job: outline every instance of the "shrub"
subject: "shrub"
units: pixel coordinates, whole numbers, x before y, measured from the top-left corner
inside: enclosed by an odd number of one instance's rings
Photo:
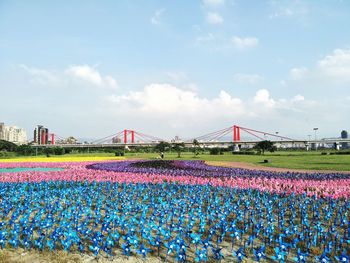
[[[209,154],[212,155],[217,155],[221,154],[221,149],[217,147],[213,148],[210,148],[209,150]]]
[[[232,152],[233,155],[253,155],[257,154],[253,151],[241,151],[237,152]]]
[[[124,156],[124,151],[119,150],[115,152],[115,156]]]
[[[58,147],[54,148],[54,154],[57,155],[61,155],[65,154],[65,149],[61,147]]]

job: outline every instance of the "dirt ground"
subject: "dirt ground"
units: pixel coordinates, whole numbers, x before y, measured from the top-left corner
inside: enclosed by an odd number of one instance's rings
[[[0,250],[0,263],[123,263],[121,262],[130,263],[160,263],[169,262],[173,263],[176,262],[173,258],[169,258],[166,262],[164,259],[153,256],[148,256],[144,259],[140,257],[134,256],[127,257],[123,255],[117,255],[112,258],[102,257],[104,256],[99,256],[96,258],[90,255],[82,255],[75,253],[69,253],[62,251],[52,252],[44,251],[46,252],[41,252],[34,250],[27,251],[21,248],[16,249],[18,250],[10,249]],[[228,256],[220,261],[221,263],[232,262],[237,262],[233,256]],[[243,262],[246,263],[250,263],[255,262],[251,259],[244,259]],[[219,262],[211,259],[206,262],[210,263]],[[187,262],[194,262],[193,258]],[[286,260],[288,263],[293,261]]]
[[[40,252],[35,250],[27,251],[21,248],[16,250],[12,249],[0,250],[0,263],[43,263],[45,262],[60,263],[108,263],[113,262],[119,263],[123,262],[130,263],[158,263],[163,261],[154,257],[148,257],[145,259],[133,256],[128,258],[122,255],[118,255],[112,258],[109,258],[100,256],[96,258],[92,256],[88,255],[82,255],[74,253],[69,254],[65,252],[61,251],[55,252]]]

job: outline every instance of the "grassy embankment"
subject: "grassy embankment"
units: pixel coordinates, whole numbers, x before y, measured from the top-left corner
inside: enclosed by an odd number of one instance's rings
[[[226,153],[223,155],[219,155],[199,154],[198,156],[194,157],[193,153],[188,153],[186,152],[181,154],[181,160],[199,160],[219,162],[242,162],[261,166],[285,168],[298,169],[323,170],[350,171],[350,155],[323,155],[319,152],[283,152],[267,153],[264,155],[234,155],[230,153]],[[58,161],[62,162],[69,161],[91,161],[110,160],[133,159],[154,159],[158,157],[157,153],[126,153],[125,157],[115,157],[113,153],[91,153],[89,154],[68,154],[60,156],[54,156],[48,157],[44,156],[32,157],[15,157],[8,159],[1,159],[0,162],[17,162],[34,161],[43,162],[48,161],[53,162]],[[165,159],[178,159],[176,153],[165,153]],[[266,158],[269,162],[267,163],[263,162]]]

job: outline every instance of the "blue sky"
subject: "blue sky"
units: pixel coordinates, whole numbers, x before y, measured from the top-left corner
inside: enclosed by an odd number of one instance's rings
[[[36,124],[44,124],[56,133],[62,135],[89,138],[98,138],[126,128],[138,130],[165,138],[194,136],[221,129],[235,124],[266,131],[278,131],[282,134],[299,138],[307,138],[313,127],[319,127],[319,133],[321,137],[337,136],[342,129],[350,130],[349,114],[350,108],[350,1],[250,1],[228,0],[176,1],[10,1],[1,0],[0,8],[0,121],[26,128],[30,134]]]

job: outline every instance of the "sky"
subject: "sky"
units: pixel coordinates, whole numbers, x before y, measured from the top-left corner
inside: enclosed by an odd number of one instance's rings
[[[317,126],[318,137],[338,137],[343,129],[350,131],[350,1],[332,0],[307,1],[299,0],[287,1],[201,0],[158,1],[154,0],[125,1],[69,0],[55,1],[38,0],[34,1],[0,0],[0,122],[25,128],[31,139],[34,126],[41,124],[60,136],[95,139],[114,134],[124,129],[131,129],[169,140],[177,134],[181,138],[190,138],[235,125],[279,134],[298,139],[306,139]]]

